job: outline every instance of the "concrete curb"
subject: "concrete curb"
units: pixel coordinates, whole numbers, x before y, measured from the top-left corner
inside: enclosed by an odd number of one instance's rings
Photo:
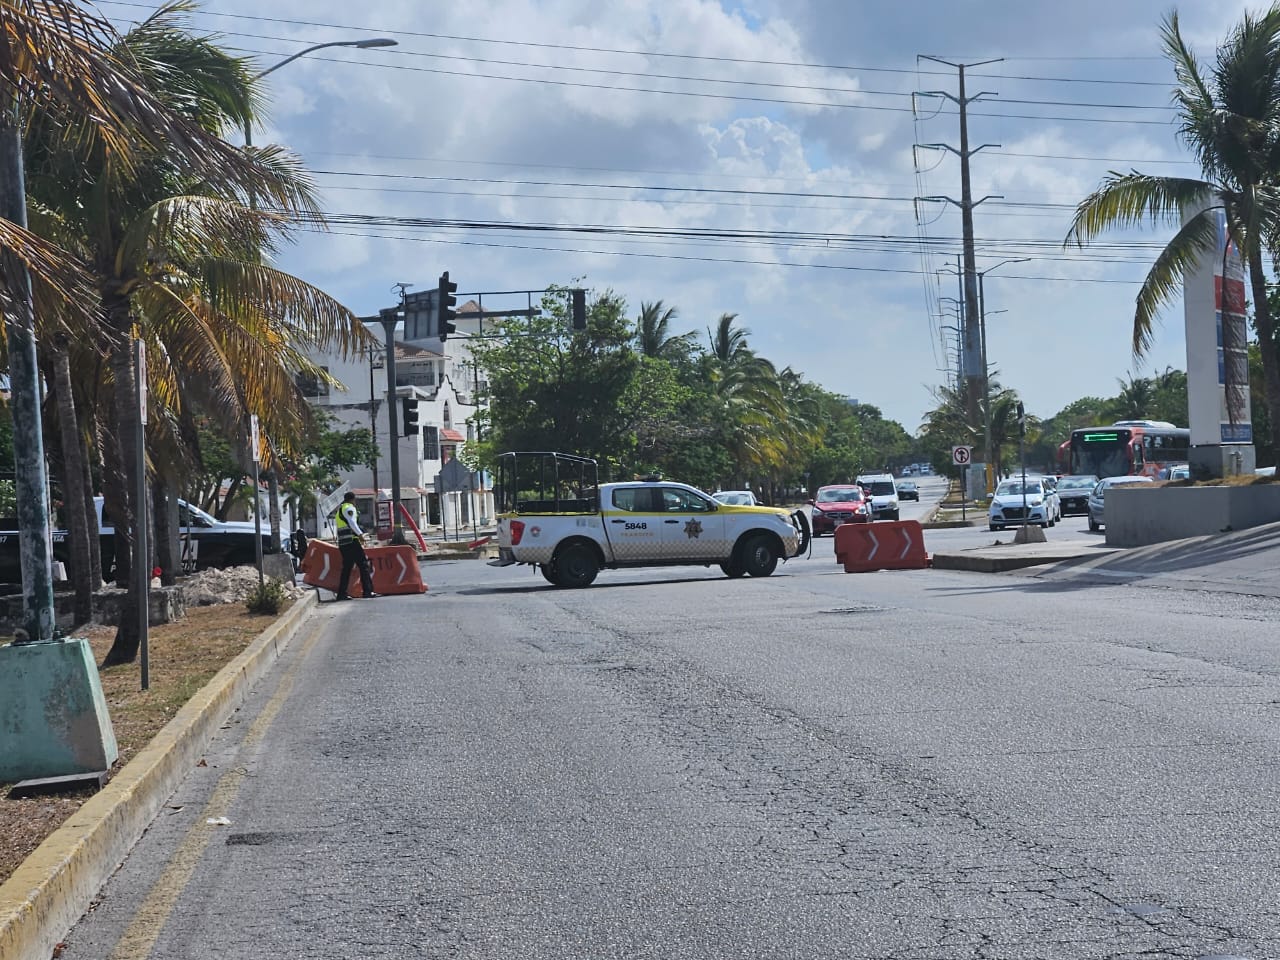
[[[1051,564],[1080,559],[1085,555],[1078,552],[1064,552],[1055,554],[1039,553],[1035,554],[1009,553],[997,556],[976,553],[932,554],[932,565],[934,569],[946,569],[988,573],[997,573],[1034,566]]]
[[[314,592],[299,599],[290,610],[212,678],[109,783],[41,844],[0,888],[0,958],[35,960],[51,956],[58,942],[75,925],[102,886],[151,823],[165,801],[197,762],[212,736],[284,650],[315,607]]]

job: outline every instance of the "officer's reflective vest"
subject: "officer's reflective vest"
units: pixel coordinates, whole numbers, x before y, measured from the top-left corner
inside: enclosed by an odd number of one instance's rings
[[[357,511],[354,505],[345,503],[339,508],[336,519],[336,525],[338,537],[338,544],[342,544],[355,541],[356,536],[351,527],[345,512],[349,508],[353,514]]]

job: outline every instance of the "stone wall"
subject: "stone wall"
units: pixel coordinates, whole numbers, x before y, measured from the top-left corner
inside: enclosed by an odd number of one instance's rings
[[[154,626],[184,619],[186,607],[184,592],[181,586],[153,587],[150,591],[150,624]],[[127,597],[124,591],[111,589],[101,591],[94,595],[93,605],[95,622],[108,625],[119,623],[120,607]],[[0,597],[0,635],[10,635],[21,626],[23,603],[21,593]],[[56,623],[61,630],[68,631],[73,628],[74,597],[71,593],[59,591],[54,594]]]

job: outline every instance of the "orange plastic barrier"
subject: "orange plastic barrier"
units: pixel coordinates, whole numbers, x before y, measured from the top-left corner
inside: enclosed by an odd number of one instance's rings
[[[863,524],[845,523],[836,527],[834,535],[836,561],[844,566],[845,572],[867,572],[882,569],[921,569],[930,566],[930,561],[924,547],[923,531],[918,520],[880,521]]]
[[[374,590],[378,594],[419,594],[427,592],[428,588],[422,579],[416,553],[410,545],[366,547],[365,551],[372,565]],[[311,538],[300,566],[304,583],[338,593],[342,565],[341,553],[335,544]],[[362,596],[359,571],[353,568],[349,577],[349,595],[354,597]]]

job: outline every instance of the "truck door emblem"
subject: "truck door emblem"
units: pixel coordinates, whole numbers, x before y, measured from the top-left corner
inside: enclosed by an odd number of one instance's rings
[[[700,523],[697,519],[691,519],[684,525],[684,531],[689,539],[695,539],[699,537],[702,531],[702,527]]]

